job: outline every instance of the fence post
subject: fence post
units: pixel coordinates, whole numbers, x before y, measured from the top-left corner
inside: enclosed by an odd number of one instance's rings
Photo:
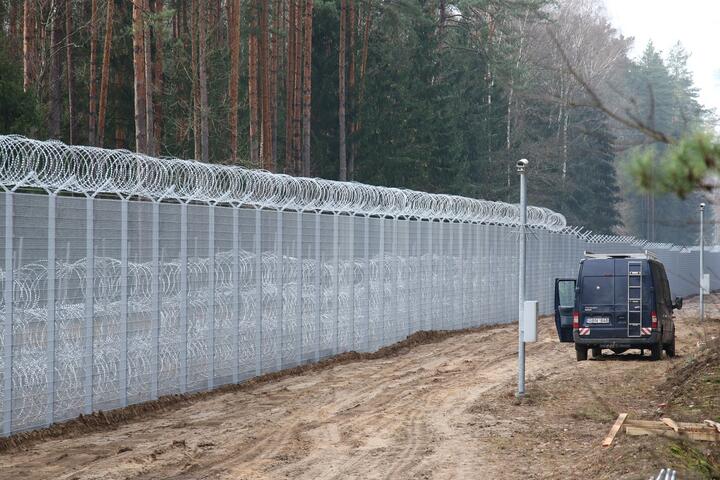
[[[421,303],[423,299],[423,278],[424,272],[422,258],[422,228],[423,220],[419,217],[416,222],[417,224],[417,240],[416,244],[417,262],[417,273],[418,285],[416,289],[415,308],[415,318],[418,323],[418,330],[421,330],[421,316],[423,313],[423,309]]]
[[[55,323],[56,319],[56,252],[55,248],[56,226],[56,192],[49,192],[48,197],[48,253],[47,282],[47,319],[46,323],[47,333],[47,425],[54,423],[55,387],[55,339],[56,327]]]
[[[158,398],[159,360],[159,345],[160,311],[159,266],[160,261],[159,254],[159,214],[160,200],[153,200],[152,207],[152,294],[153,296],[151,318],[151,344],[152,348],[151,375],[151,398],[154,400]]]
[[[297,365],[301,364],[303,360],[302,356],[303,348],[303,318],[304,300],[303,293],[304,289],[303,284],[303,252],[302,248],[303,212],[299,210],[297,211],[296,232],[296,250],[298,270],[297,287],[297,308],[296,312],[297,332]]]
[[[339,310],[339,274],[340,276],[339,267],[339,213],[333,213],[333,257],[334,279],[334,289],[333,296],[335,320],[335,324],[333,336],[334,352],[336,354],[340,352],[339,345],[339,325],[340,321]]]
[[[432,243],[433,235],[433,223],[434,221],[431,217],[428,221],[428,267],[427,269],[428,273],[429,293],[427,301],[429,300],[430,304],[426,310],[425,315],[426,316],[425,323],[425,329],[429,331],[433,329],[435,305],[433,297],[436,292],[434,282],[434,264],[433,241]]]
[[[392,307],[393,317],[392,321],[395,325],[391,342],[398,340],[396,337],[399,325],[398,312],[398,305],[399,301],[398,296],[398,284],[400,280],[398,255],[397,246],[398,217],[396,215],[393,219],[392,248],[393,250],[393,271],[392,294],[393,298]]]
[[[439,289],[440,298],[437,303],[438,315],[441,329],[446,329],[445,314],[446,307],[445,305],[446,295],[447,295],[445,282],[445,259],[444,236],[444,220],[439,220],[438,222],[439,236],[438,241],[439,253],[438,258],[440,262],[438,275],[441,285],[435,287]]]
[[[188,220],[188,203],[182,202],[180,206],[180,298],[181,303],[179,315],[180,353],[180,390],[182,394],[187,392],[188,371],[187,364],[188,343],[187,339],[188,329],[187,325],[188,315],[188,230],[187,226]]]
[[[240,272],[239,263],[240,246],[239,237],[239,205],[233,205],[233,265],[232,269],[233,289],[233,303],[234,307],[232,313],[233,332],[231,336],[233,365],[232,372],[233,383],[238,383],[239,379],[239,343],[240,308],[241,308],[239,291],[240,287],[239,270]]]
[[[316,211],[315,224],[315,252],[316,266],[315,293],[316,297],[315,326],[315,362],[319,361],[320,355],[320,340],[321,320],[322,298],[321,286],[322,264],[320,249],[320,229],[321,213]]]
[[[386,328],[385,307],[385,257],[384,253],[385,245],[385,224],[386,220],[384,216],[380,216],[380,230],[379,253],[379,289],[380,313],[379,317],[381,324],[381,339],[380,346],[385,346],[386,337],[385,332]]]
[[[283,358],[285,347],[285,341],[284,300],[284,264],[283,241],[283,210],[277,209],[276,226],[276,302],[278,302],[277,317],[279,337],[279,341],[278,350],[276,354],[276,369],[281,370],[283,366]]]
[[[85,336],[84,359],[84,414],[90,414],[93,409],[93,367],[94,327],[93,323],[94,319],[94,202],[93,196],[86,196],[86,281],[85,304]]]
[[[355,240],[354,227],[355,222],[359,217],[352,215],[349,218],[349,239],[348,243],[349,255],[349,267],[350,289],[350,310],[349,315],[351,324],[350,339],[350,348],[355,351],[356,349],[355,303],[355,248],[354,244]]]
[[[208,311],[209,311],[207,339],[208,343],[208,389],[214,389],[215,345],[215,202],[209,203],[208,254]]]
[[[460,327],[465,328],[466,324],[465,288],[467,284],[465,276],[467,271],[465,265],[464,235],[465,223],[461,221],[458,225],[459,229],[458,242],[459,249],[458,256],[460,263],[460,283],[459,287],[460,293]]]
[[[263,279],[262,252],[262,227],[261,210],[256,207],[255,214],[255,260],[256,262],[255,269],[257,301],[255,316],[256,322],[255,347],[256,358],[255,373],[258,377],[262,372],[262,342],[263,300],[263,292],[262,283]]]
[[[365,312],[366,334],[366,350],[370,352],[371,344],[371,331],[370,326],[371,304],[371,268],[369,250],[369,231],[370,219],[369,215],[365,215],[364,220],[365,227],[364,244],[365,274],[365,283],[366,299]]]
[[[13,259],[14,219],[14,193],[10,190],[5,190],[6,194],[5,213],[5,271],[4,298],[5,302],[4,349],[3,396],[3,436],[9,436],[12,432],[13,396],[12,386],[13,364],[13,340],[14,294],[14,264]]]
[[[120,356],[119,373],[120,403],[121,407],[126,407],[128,402],[127,398],[128,384],[127,375],[128,363],[127,359],[128,347],[128,212],[129,202],[128,198],[121,198],[121,231],[120,260],[121,264],[120,279],[120,326],[121,330],[120,335]]]

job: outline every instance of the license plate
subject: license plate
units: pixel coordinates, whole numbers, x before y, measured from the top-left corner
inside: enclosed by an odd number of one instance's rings
[[[588,317],[584,320],[586,324],[609,324],[610,322],[610,318],[608,317]]]

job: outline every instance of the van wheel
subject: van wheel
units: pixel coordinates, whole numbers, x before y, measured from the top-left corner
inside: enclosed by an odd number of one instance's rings
[[[588,356],[588,347],[583,345],[579,345],[575,344],[576,355],[577,361],[583,361],[587,360]]]
[[[675,337],[674,332],[671,340],[664,348],[667,356],[670,358],[675,356]]]
[[[652,361],[656,361],[661,359],[663,349],[661,344],[659,343],[652,345],[650,348],[650,354],[651,352],[650,358]]]
[[[598,347],[593,347],[592,350],[592,357],[595,358],[600,358],[602,355],[602,348]]]

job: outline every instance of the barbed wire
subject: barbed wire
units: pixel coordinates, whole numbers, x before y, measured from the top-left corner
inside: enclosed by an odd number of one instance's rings
[[[374,186],[355,182],[341,182],[316,178],[296,177],[240,167],[171,158],[156,158],[123,150],[115,150],[84,146],[68,145],[58,141],[41,141],[14,135],[0,135],[0,184],[4,186],[37,187],[52,191],[60,190],[84,194],[106,193],[150,198],[250,206],[257,208],[341,213],[364,216],[369,215],[489,224],[515,225],[519,224],[519,205],[444,194],[434,194],[406,189]],[[528,206],[527,215],[528,226],[559,232],[567,226],[564,215],[543,207]]]

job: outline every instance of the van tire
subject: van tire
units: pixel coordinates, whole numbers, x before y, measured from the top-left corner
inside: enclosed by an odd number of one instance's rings
[[[592,351],[592,357],[595,358],[600,358],[602,355],[602,348],[598,347],[593,347],[591,351]]]
[[[661,359],[663,349],[662,344],[658,343],[653,345],[650,348],[650,354],[651,352],[650,358],[652,361],[656,361]]]
[[[673,335],[669,343],[665,345],[664,350],[665,348],[666,355],[670,358],[674,357],[676,353],[675,352],[675,336],[673,332]]]
[[[577,361],[586,361],[588,357],[588,347],[584,345],[580,345],[576,344],[575,347],[576,353],[576,357]]]

